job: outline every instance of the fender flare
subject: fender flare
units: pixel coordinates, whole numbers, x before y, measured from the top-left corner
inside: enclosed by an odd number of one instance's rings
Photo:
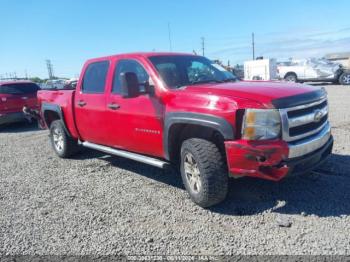
[[[169,140],[169,132],[171,127],[175,124],[190,124],[208,127],[212,128],[216,130],[221,133],[225,140],[233,140],[235,132],[233,127],[226,119],[212,115],[206,114],[197,113],[181,112],[172,112],[165,115],[163,135],[163,148],[166,160],[170,160],[169,147],[168,148]]]
[[[64,119],[62,110],[60,106],[56,104],[47,103],[43,103],[41,109],[41,113],[44,121],[47,127],[50,128],[48,125],[48,124],[45,117],[45,112],[48,111],[52,111],[58,114],[59,117],[62,122],[64,128],[66,132],[70,137],[71,135],[66,126]]]
[[[297,72],[296,74],[294,71],[288,71],[284,74],[283,78],[283,80],[286,76],[291,74],[296,76],[297,80],[298,78]]]

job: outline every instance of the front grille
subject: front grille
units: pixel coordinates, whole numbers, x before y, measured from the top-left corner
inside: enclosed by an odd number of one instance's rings
[[[292,111],[288,111],[288,117],[291,118],[301,116],[307,114],[316,110],[319,110],[325,108],[327,105],[327,99],[319,104],[314,105],[309,107],[293,110]]]
[[[318,101],[311,103],[290,108],[285,108],[280,110],[282,121],[282,129],[283,139],[288,142],[303,139],[316,134],[322,130],[328,123],[328,103],[326,98],[323,98]]]
[[[313,122],[298,126],[294,127],[291,127],[289,130],[289,136],[292,137],[300,135],[304,133],[310,132],[314,130],[319,128],[324,125],[328,118],[328,115],[324,115],[319,122]]]

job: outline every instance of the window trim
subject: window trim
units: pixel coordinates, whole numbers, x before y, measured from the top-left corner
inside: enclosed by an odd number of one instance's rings
[[[115,65],[112,77],[111,89],[110,93],[113,95],[120,95],[122,94],[114,91],[112,90],[114,89],[115,77],[116,71],[119,63],[125,61],[132,61],[136,62],[144,69],[150,79],[151,77],[151,76],[149,72],[148,72],[144,66],[139,60],[132,58],[121,58],[115,62]]]
[[[106,88],[108,77],[109,72],[111,67],[111,63],[110,60],[99,60],[101,61],[97,61],[89,63],[85,69],[84,72],[83,79],[82,77],[81,89],[80,91],[84,94],[103,94],[105,93],[107,89]],[[103,63],[103,62],[107,62],[107,66],[108,64],[105,80],[104,87],[102,92],[89,92],[85,90],[84,89],[84,81],[86,74],[87,71],[90,66],[94,64]]]

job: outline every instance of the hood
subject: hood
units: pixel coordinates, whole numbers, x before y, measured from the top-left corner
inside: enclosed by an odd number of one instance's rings
[[[207,84],[187,86],[185,91],[193,92],[206,93],[206,94],[230,97],[237,97],[245,99],[252,100],[258,102],[262,104],[266,107],[274,107],[275,103],[273,102],[289,97],[297,97],[301,98],[305,94],[321,90],[319,87],[315,87],[302,84],[281,82],[274,82],[248,81],[242,81],[238,82],[217,84]]]

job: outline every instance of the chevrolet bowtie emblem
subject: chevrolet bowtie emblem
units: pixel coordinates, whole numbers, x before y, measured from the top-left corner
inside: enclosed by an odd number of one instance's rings
[[[318,122],[322,119],[323,115],[321,111],[320,110],[316,110],[314,114],[314,122]]]

